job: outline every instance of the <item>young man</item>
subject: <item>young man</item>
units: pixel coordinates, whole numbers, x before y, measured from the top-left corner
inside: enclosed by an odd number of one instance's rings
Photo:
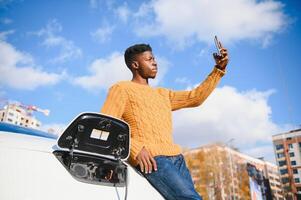
[[[221,47],[220,51],[221,55],[214,54],[216,65],[205,81],[191,91],[174,91],[164,88],[154,88],[149,86],[148,81],[150,78],[155,79],[157,72],[157,63],[152,52],[152,48],[146,44],[137,44],[130,47],[126,50],[124,55],[126,64],[131,71],[133,76],[131,81],[122,81],[117,83],[110,88],[108,95],[101,112],[121,119],[127,122],[131,128],[131,145],[129,161],[132,166],[138,167],[152,185],[168,200],[198,200],[202,199],[195,190],[190,174],[187,168],[179,145],[175,144],[172,137],[172,111],[183,108],[199,106],[209,95],[214,89],[225,72],[225,69],[228,62],[228,57],[227,50]]]

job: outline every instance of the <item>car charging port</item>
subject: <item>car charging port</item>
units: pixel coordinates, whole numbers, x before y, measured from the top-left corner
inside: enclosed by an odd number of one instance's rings
[[[79,181],[94,184],[106,185],[120,187],[126,187],[127,167],[124,163],[120,162],[122,161],[113,160],[92,155],[74,152],[71,154],[67,151],[55,151],[54,154],[57,158],[74,178]]]

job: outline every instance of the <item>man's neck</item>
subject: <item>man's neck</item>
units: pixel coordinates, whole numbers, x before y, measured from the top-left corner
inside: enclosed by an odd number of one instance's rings
[[[136,77],[138,76],[134,77],[133,77],[131,81],[136,83],[144,85],[148,85],[148,79],[145,79],[141,77]]]

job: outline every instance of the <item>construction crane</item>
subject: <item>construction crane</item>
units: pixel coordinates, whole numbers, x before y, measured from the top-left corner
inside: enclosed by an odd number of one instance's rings
[[[43,113],[46,117],[47,116],[50,114],[50,110],[46,109],[42,109],[34,105],[26,105],[22,103],[15,101],[14,102],[10,101],[5,101],[6,105],[7,106],[18,107],[23,108],[27,115],[31,116],[33,112],[34,111]]]
[[[32,115],[33,110],[34,111],[43,113],[46,116],[48,116],[50,112],[50,110],[46,109],[42,109],[34,105],[26,105],[19,102],[14,103],[18,106],[19,106],[25,110],[26,110],[28,115]]]
[[[50,110],[46,109],[42,109],[36,106],[32,105],[26,105],[20,104],[20,108],[21,107],[27,110],[30,114],[34,111],[43,113],[45,116],[48,116],[50,112]]]

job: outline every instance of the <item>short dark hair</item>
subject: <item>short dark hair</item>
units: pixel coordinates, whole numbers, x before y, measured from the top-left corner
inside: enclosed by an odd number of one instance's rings
[[[135,58],[135,56],[146,51],[152,51],[152,49],[150,45],[148,44],[135,44],[135,45],[128,47],[125,52],[124,55],[125,62],[128,68],[131,69],[131,64]]]

